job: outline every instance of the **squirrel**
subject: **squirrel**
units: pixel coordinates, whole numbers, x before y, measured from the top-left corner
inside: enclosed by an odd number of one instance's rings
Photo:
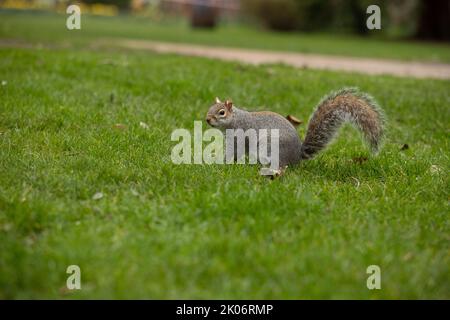
[[[364,138],[373,153],[378,153],[384,132],[385,122],[384,112],[370,95],[362,92],[357,88],[345,88],[328,94],[320,101],[310,119],[304,140],[301,140],[295,128],[301,121],[290,115],[286,117],[274,112],[266,111],[248,112],[235,106],[229,99],[222,103],[217,97],[214,104],[210,107],[205,120],[210,126],[225,131],[229,129],[241,129],[245,130],[252,129],[279,129],[279,169],[273,172],[273,176],[280,176],[288,166],[297,164],[301,161],[313,158],[318,152],[324,149],[333,138],[340,126],[344,123],[351,123],[361,131]]]

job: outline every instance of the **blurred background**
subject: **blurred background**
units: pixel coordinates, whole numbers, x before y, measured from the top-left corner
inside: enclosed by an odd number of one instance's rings
[[[166,19],[185,19],[193,28],[212,29],[223,23],[245,24],[257,28],[263,28],[280,32],[328,32],[359,35],[366,35],[372,31],[366,28],[366,20],[368,16],[366,10],[369,5],[376,4],[380,6],[382,14],[382,30],[376,33],[376,37],[391,39],[415,39],[448,42],[450,38],[450,0],[385,0],[381,1],[367,0],[88,0],[78,1],[56,0],[0,0],[0,10],[54,11],[64,13],[69,4],[78,4],[81,8],[82,14],[105,16],[132,15],[144,17],[155,22],[160,22]]]
[[[0,221],[0,298],[139,298],[326,299],[446,299],[450,298],[448,199],[448,140],[450,117],[450,53],[449,0],[83,0],[79,2],[56,0],[0,0]],[[216,166],[174,166],[170,159],[171,148],[170,133],[176,128],[192,128],[192,121],[202,119],[215,96],[232,99],[245,107],[294,115],[306,123],[314,106],[325,93],[346,86],[357,86],[375,96],[389,116],[388,138],[382,156],[371,159],[350,127],[344,130],[326,153],[272,184],[257,177],[258,167],[232,166],[225,170]],[[382,290],[367,290],[365,269],[375,262],[387,270]],[[82,268],[82,289],[70,293],[65,285],[67,265],[76,264]],[[66,9],[71,3],[81,6],[81,29],[68,30]],[[367,30],[367,6],[375,4],[381,8],[381,30]],[[231,62],[196,57],[207,51],[244,59]],[[153,53],[155,47],[183,49],[165,54]],[[298,129],[304,137],[306,124]]]

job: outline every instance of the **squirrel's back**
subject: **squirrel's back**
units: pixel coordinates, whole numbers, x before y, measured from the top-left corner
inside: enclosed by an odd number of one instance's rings
[[[252,112],[233,107],[233,118],[230,123],[229,128],[246,130],[253,129],[258,133],[260,129],[267,129],[268,138],[271,139],[270,129],[278,129],[279,138],[279,163],[281,167],[292,164],[298,163],[301,159],[301,141],[295,127],[284,117],[277,113],[268,111],[258,111]]]

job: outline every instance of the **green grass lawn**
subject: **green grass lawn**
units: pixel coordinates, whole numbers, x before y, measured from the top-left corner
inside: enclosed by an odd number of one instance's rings
[[[70,31],[65,28],[67,15],[16,13],[8,11],[0,11],[0,39],[21,39],[28,42],[58,42],[63,45],[82,44],[89,42],[94,42],[99,38],[129,38],[213,45],[260,49],[300,52],[362,57],[385,58],[407,60],[414,60],[450,63],[450,44],[400,41],[392,41],[376,38],[376,31],[372,32],[372,36],[368,38],[336,34],[298,33],[278,33],[259,30],[245,25],[223,24],[215,30],[192,30],[185,20],[178,20],[168,19],[158,23],[153,22],[148,18],[127,16],[115,17],[98,17],[86,15],[81,15],[81,31]]]
[[[450,298],[449,170],[449,148],[450,94],[448,81],[407,79],[299,69],[278,65],[248,66],[205,59],[119,50],[45,48],[0,50],[0,95],[0,298],[377,298]],[[389,119],[388,135],[380,156],[372,157],[354,129],[346,126],[335,142],[315,159],[289,169],[283,178],[271,181],[258,175],[258,165],[174,165],[171,161],[171,132],[178,127],[193,130],[193,120],[202,120],[214,97],[231,97],[236,104],[245,107],[265,108],[307,120],[315,105],[325,93],[346,86],[357,86],[373,95],[383,107]],[[65,291],[67,265],[81,266],[82,291]],[[380,265],[382,274],[382,290],[368,290],[366,268],[371,264]],[[366,156],[368,160],[360,163],[354,159]],[[100,191],[104,196],[96,200],[92,197]],[[141,121],[149,125],[148,130],[139,125]],[[304,136],[304,124],[299,131]]]

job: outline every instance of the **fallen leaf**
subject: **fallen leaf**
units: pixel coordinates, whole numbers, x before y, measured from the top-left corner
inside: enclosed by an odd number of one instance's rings
[[[147,129],[149,129],[149,125],[144,122],[140,122],[139,124],[142,128]]]
[[[403,144],[403,146],[399,149],[402,151],[409,149],[409,145],[407,144]]]
[[[402,258],[403,261],[407,261],[411,259],[412,257],[413,259],[413,254],[410,252],[409,252],[405,254]]]
[[[368,159],[368,158],[364,156],[359,156],[361,157],[356,157],[352,158],[352,161],[356,163],[361,164],[367,161]]]
[[[117,123],[118,124],[114,124],[113,127],[115,129],[121,130],[125,130],[127,127],[127,126],[123,124]]]
[[[102,198],[104,197],[102,196],[104,196],[102,192],[98,192],[94,194],[92,198],[94,200],[98,200]]]
[[[356,178],[355,177],[351,177],[356,183],[355,187],[358,188],[359,188],[360,184],[360,181]]]
[[[60,287],[59,290],[59,294],[62,295],[67,295],[71,293],[73,291],[69,289],[68,290],[67,286],[62,286],[64,287]]]
[[[276,74],[276,70],[272,68],[270,68],[266,70],[268,75],[270,75],[271,76]]]
[[[295,117],[291,115],[287,115],[289,116],[286,116],[286,118],[290,123],[296,127],[303,123],[302,121]]]
[[[430,169],[431,173],[438,173],[442,170],[441,169],[439,166],[435,165],[431,165]]]
[[[120,66],[124,67],[128,66],[128,62],[126,61],[119,61],[115,59],[105,59],[100,62],[100,65]]]
[[[236,66],[236,70],[242,72],[242,71],[246,71],[247,69],[247,67],[243,65],[240,64]]]

